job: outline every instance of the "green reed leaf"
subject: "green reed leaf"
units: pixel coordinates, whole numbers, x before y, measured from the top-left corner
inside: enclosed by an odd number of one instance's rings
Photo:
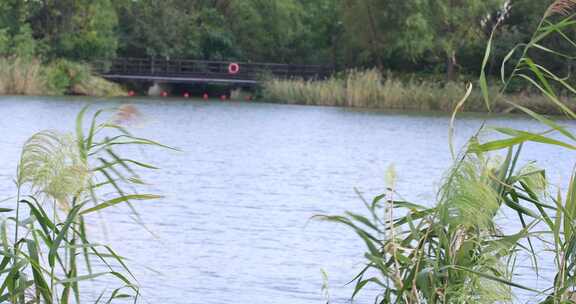
[[[133,194],[131,195],[126,195],[109,200],[99,204],[91,208],[86,209],[80,212],[80,215],[84,215],[98,211],[115,205],[133,200],[152,200],[159,199],[163,198],[163,196],[148,194]]]
[[[78,205],[71,209],[65,222],[62,228],[54,240],[53,244],[50,247],[48,258],[49,264],[52,267],[54,267],[58,249],[60,248],[60,244],[64,241],[71,226],[75,221],[82,205]]]

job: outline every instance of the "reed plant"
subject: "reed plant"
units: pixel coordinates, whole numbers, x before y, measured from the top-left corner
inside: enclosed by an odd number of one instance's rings
[[[568,33],[576,24],[576,0],[557,0],[548,9],[530,41],[519,45],[510,51],[503,64],[500,91],[491,92],[484,70],[491,56],[493,36],[488,44],[478,85],[486,108],[490,112],[500,102],[529,116],[542,126],[541,133],[509,128],[482,128],[469,141],[459,155],[455,153],[451,139],[449,144],[455,164],[448,171],[435,200],[418,204],[400,199],[392,181],[386,192],[370,201],[363,200],[368,211],[362,214],[349,212],[335,216],[319,216],[320,219],[343,224],[351,228],[366,243],[365,266],[354,279],[355,287],[352,298],[371,284],[381,291],[374,303],[510,303],[518,300],[516,292],[520,290],[532,295],[531,303],[550,304],[576,303],[576,172],[564,183],[568,186],[564,190],[552,188],[547,180],[547,168],[538,168],[534,162],[521,163],[523,151],[528,147],[525,143],[536,143],[570,151],[576,151],[576,134],[569,128],[525,106],[506,93],[512,83],[522,80],[541,92],[542,98],[568,121],[576,120],[576,114],[567,100],[576,94],[576,90],[565,79],[553,73],[529,55],[536,49],[569,60],[568,54],[545,46],[548,39],[564,40],[568,46],[575,47]],[[463,98],[455,105],[449,133],[452,139],[455,114],[464,106],[474,90],[470,84]],[[506,233],[499,225],[497,215],[502,213],[514,215],[518,225],[507,226]],[[544,253],[548,258],[546,267],[553,266],[555,274],[547,281],[542,276],[540,262]],[[520,273],[543,278],[534,285],[521,284],[513,279]],[[500,135],[487,140],[479,135],[488,131],[494,132]],[[559,97],[561,91],[570,92],[570,96]]]
[[[109,246],[91,241],[87,219],[95,214],[120,204],[127,204],[132,208],[134,217],[139,218],[133,202],[160,199],[157,195],[139,193],[136,188],[144,183],[136,172],[142,169],[155,169],[154,166],[123,156],[114,149],[119,146],[163,146],[152,141],[132,136],[121,123],[135,115],[134,108],[126,107],[109,119],[101,119],[108,112],[100,110],[94,113],[90,121],[85,122],[87,107],[78,114],[75,133],[61,133],[53,131],[43,131],[34,135],[24,144],[16,176],[16,195],[14,204],[0,209],[4,215],[0,222],[0,301],[16,304],[43,303],[79,303],[87,298],[82,291],[82,283],[102,277],[108,277],[117,284],[115,289],[102,291],[92,302],[97,303],[107,303],[130,300],[135,303],[139,300],[140,293],[137,281],[127,265],[127,260]]]
[[[342,80],[336,78],[332,78],[325,81],[306,81],[299,79],[288,80],[276,79],[266,80],[264,84],[263,91],[264,98],[268,100],[288,103],[293,104],[318,105],[331,106],[344,106],[346,102],[344,85]]]
[[[263,88],[263,99],[275,102],[293,104],[367,108],[420,111],[436,111],[451,112],[460,98],[466,91],[464,83],[448,82],[420,79],[413,77],[403,80],[391,73],[383,74],[376,70],[353,70],[325,80],[282,79],[269,79],[264,81]],[[558,114],[557,108],[549,104],[544,96],[538,93],[528,94],[515,94],[508,94],[507,98],[515,100],[516,103],[536,109],[542,113]],[[462,110],[476,112],[486,112],[483,94],[478,88],[472,92]],[[504,99],[499,98],[494,101],[493,110],[500,112],[516,111]],[[497,93],[500,89],[496,84],[487,88],[493,93]],[[569,108],[576,108],[574,104]]]
[[[46,80],[43,74],[43,67],[40,61],[32,59],[32,61],[17,57],[3,58],[0,57],[0,95],[38,95],[43,94],[46,90],[47,85]]]
[[[108,96],[126,96],[127,94],[121,86],[94,75],[89,66],[85,64],[72,62],[65,60],[59,60],[49,63],[44,63],[37,59],[11,56],[13,57],[0,57],[0,95],[62,95],[67,94],[76,95],[99,96],[103,97]]]

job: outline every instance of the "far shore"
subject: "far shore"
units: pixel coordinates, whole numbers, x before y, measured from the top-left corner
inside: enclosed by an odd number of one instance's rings
[[[316,81],[272,79],[264,82],[262,92],[262,98],[267,101],[289,104],[350,107],[395,110],[424,111],[439,111],[452,113],[466,94],[467,83],[444,82],[425,80],[413,80],[403,81],[394,77],[385,77],[377,71],[370,70],[358,72],[350,72],[343,78],[334,78]],[[467,112],[478,112],[509,113],[518,111],[514,105],[525,107],[541,114],[548,114],[552,115],[563,114],[561,109],[543,95],[535,92],[531,92],[500,94],[500,88],[493,86],[489,88],[489,108],[486,100],[478,87],[473,88],[472,92],[459,110]],[[576,111],[576,105],[568,100],[563,100],[571,110]]]
[[[263,101],[273,103],[356,108],[403,111],[434,111],[452,113],[466,94],[466,83],[448,82],[412,79],[404,81],[397,77],[382,74],[374,69],[364,71],[351,71],[342,76],[321,80],[275,79],[264,80],[260,88],[250,92],[229,88],[227,93],[217,92],[203,93],[202,98],[225,100],[231,99],[241,101]],[[33,96],[71,96],[120,97],[148,95],[148,92],[136,92],[123,86],[106,80],[92,73],[89,66],[62,60],[45,65],[38,60],[27,60],[20,58],[0,58],[0,96],[12,95]],[[499,87],[489,87],[490,109],[478,87],[474,89],[459,111],[485,113],[508,113],[519,112],[514,105],[520,105],[541,114],[556,115],[563,114],[561,109],[543,95],[536,93],[523,93],[499,94]],[[159,96],[178,96],[195,97],[187,91],[183,95],[166,88]],[[568,100],[563,100],[571,110],[576,111],[576,106]]]

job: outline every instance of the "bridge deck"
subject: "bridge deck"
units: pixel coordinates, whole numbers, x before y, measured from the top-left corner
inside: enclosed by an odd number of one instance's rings
[[[122,80],[145,81],[149,81],[165,83],[204,83],[227,84],[254,85],[258,84],[260,82],[256,80],[228,79],[222,78],[209,78],[187,77],[178,77],[156,76],[129,75],[105,74],[101,76],[110,80]]]
[[[332,74],[332,69],[326,66],[316,65],[299,65],[256,63],[238,63],[239,69],[237,73],[231,73],[229,69],[231,62],[217,61],[177,60],[143,59],[137,58],[120,58],[110,61],[99,61],[94,64],[96,72],[105,78],[112,80],[121,80],[144,81],[179,83],[224,83],[244,85],[256,85],[263,79],[270,77],[283,78],[322,79]]]

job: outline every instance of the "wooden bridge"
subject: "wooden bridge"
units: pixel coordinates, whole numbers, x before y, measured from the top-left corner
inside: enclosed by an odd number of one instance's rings
[[[94,63],[94,70],[103,77],[113,81],[134,81],[160,83],[200,83],[229,84],[243,86],[257,85],[261,80],[267,77],[285,78],[318,79],[326,78],[332,74],[332,68],[320,65],[299,65],[285,64],[229,62],[223,61],[177,60],[130,58],[119,58],[109,61],[99,61]]]

